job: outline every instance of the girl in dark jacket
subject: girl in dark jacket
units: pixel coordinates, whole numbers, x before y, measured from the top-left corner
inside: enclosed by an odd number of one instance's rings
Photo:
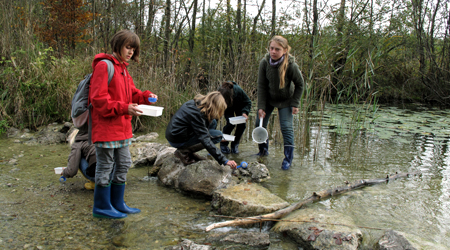
[[[294,57],[289,54],[291,48],[285,38],[281,36],[274,36],[269,42],[268,52],[260,62],[258,76],[257,96],[258,114],[255,125],[258,126],[260,117],[264,118],[263,121],[263,127],[267,128],[269,118],[275,107],[278,109],[280,126],[283,137],[285,157],[281,166],[283,170],[288,170],[292,164],[294,148],[293,115],[298,113],[298,108],[303,89],[303,78]],[[259,144],[259,151],[258,155],[263,156],[268,155],[268,139],[265,143]]]
[[[243,123],[235,125],[230,123],[230,117],[241,116],[245,117],[247,119],[249,113],[251,109],[252,104],[250,99],[241,87],[235,82],[228,82],[224,82],[220,88],[219,87],[219,92],[221,92],[225,99],[227,103],[227,108],[224,114],[227,123],[222,130],[224,134],[231,134],[234,128],[236,128],[234,136],[235,136],[235,140],[231,142],[231,151],[228,147],[229,141],[222,141],[220,144],[220,148],[222,153],[227,154],[231,153],[235,154],[239,154],[238,148],[241,138],[246,128],[246,123]]]
[[[222,117],[227,106],[225,100],[219,91],[209,92],[206,96],[198,94],[193,100],[188,101],[181,106],[171,119],[166,130],[165,136],[171,146],[178,149],[173,154],[182,161],[186,165],[205,159],[194,153],[204,148],[213,156],[218,163],[223,165],[227,165],[234,169],[237,165],[235,161],[231,161],[226,158],[214,144],[219,143],[223,136],[221,131],[216,130],[217,122],[216,120]]]

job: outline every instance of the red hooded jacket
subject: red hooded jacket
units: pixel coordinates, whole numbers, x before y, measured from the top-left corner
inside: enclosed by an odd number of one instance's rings
[[[129,74],[126,67],[129,64],[125,62],[122,64],[115,58],[111,55],[102,53],[96,55],[92,64],[93,70],[93,74],[91,79],[89,95],[89,101],[93,106],[91,114],[92,120],[92,143],[110,141],[117,141],[132,138],[132,126],[131,122],[132,116],[128,115],[128,105],[134,103],[150,105],[148,98],[151,93],[149,90],[143,92],[136,88],[132,78]],[[108,75],[106,62],[100,62],[104,59],[108,59],[112,61],[114,65],[114,75],[108,87]]]

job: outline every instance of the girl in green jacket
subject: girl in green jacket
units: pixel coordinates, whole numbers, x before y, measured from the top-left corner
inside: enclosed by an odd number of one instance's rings
[[[263,127],[267,128],[269,118],[275,107],[278,109],[280,126],[283,137],[285,157],[281,166],[283,170],[288,170],[292,164],[294,147],[293,119],[293,115],[298,113],[298,108],[303,89],[304,81],[298,66],[295,62],[295,58],[289,54],[291,48],[288,44],[288,40],[281,36],[275,36],[269,41],[268,52],[260,62],[259,67],[257,93],[258,99],[257,103],[258,113],[258,117],[254,126],[259,126],[259,118],[263,117]],[[258,155],[264,156],[269,154],[268,147],[268,140],[264,143],[259,144],[259,151]]]

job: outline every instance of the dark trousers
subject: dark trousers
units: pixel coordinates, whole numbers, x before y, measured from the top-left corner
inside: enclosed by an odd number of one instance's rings
[[[241,110],[237,111],[232,109],[227,109],[224,114],[227,123],[226,124],[223,128],[223,134],[227,134],[231,135],[231,132],[236,128],[234,136],[235,136],[235,139],[231,144],[232,147],[240,142],[242,136],[246,128],[246,123],[243,123],[235,125],[231,124],[229,119],[230,117],[241,116],[242,114]],[[223,142],[220,144],[224,145],[228,145],[228,142]]]

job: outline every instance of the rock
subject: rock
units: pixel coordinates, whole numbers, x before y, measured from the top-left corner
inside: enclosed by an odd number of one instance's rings
[[[247,179],[249,179],[253,182],[257,182],[259,183],[267,180],[270,179],[270,173],[267,167],[263,164],[256,162],[250,162],[248,165],[247,169],[239,168],[237,171],[241,176]]]
[[[158,178],[164,185],[172,187],[179,190],[193,194],[198,194],[208,196],[212,196],[213,191],[217,189],[236,184],[236,182],[231,175],[231,169],[227,166],[221,166],[214,160],[205,160],[194,163],[190,165],[186,166],[177,158],[172,154],[176,149],[172,148],[166,150],[159,155],[154,165],[161,168],[158,173]]]
[[[176,148],[172,147],[169,147],[162,149],[158,154],[156,159],[154,165],[158,167],[162,167],[164,165],[169,164],[173,164],[175,159],[174,157],[174,153],[176,150]]]
[[[232,170],[227,166],[221,165],[214,160],[203,160],[190,165],[186,166],[184,170],[180,172],[179,179],[179,189],[190,193],[206,195],[207,196],[212,196],[214,190],[231,185],[235,185],[237,183],[232,178],[231,174]]]
[[[27,144],[38,144],[47,145],[61,143],[66,142],[66,133],[61,133],[60,131],[64,130],[65,125],[61,124],[52,124],[42,128],[29,140],[24,143]],[[20,136],[23,137],[24,135]]]
[[[74,127],[72,123],[68,122],[66,122],[62,125],[64,126],[59,130],[60,133],[67,134],[70,129]]]
[[[20,132],[20,130],[16,128],[12,127],[8,128],[8,129],[6,134],[8,138],[13,138],[17,136]]]
[[[376,249],[383,250],[415,250],[418,248],[413,247],[411,243],[400,233],[393,230],[387,230],[377,243],[376,248]]]
[[[259,249],[263,249],[270,245],[270,237],[268,233],[258,232],[246,232],[242,233],[232,233],[234,234],[226,233],[212,233],[207,237],[207,241],[219,242],[226,243],[231,243],[245,245],[255,247]]]
[[[356,227],[351,217],[328,210],[315,208],[315,209],[308,208],[295,211],[283,218],[287,222],[279,222],[272,228],[276,231],[280,231],[285,233],[300,245],[299,246],[305,249],[340,249],[357,250],[362,240],[362,234],[359,228]]]
[[[232,234],[227,236],[222,239],[221,241],[227,243],[234,243],[252,246],[255,247],[262,247],[269,246],[270,244],[270,238],[268,233],[252,232],[246,232],[248,233]]]
[[[17,165],[18,164],[17,160],[18,161],[17,159],[13,158],[9,160],[7,164],[10,165]]]
[[[156,160],[154,165],[161,167],[158,173],[158,178],[164,185],[172,187],[178,190],[179,186],[178,183],[179,175],[185,168],[185,167],[180,160],[174,157],[173,152],[177,149],[173,148],[165,150],[165,154],[163,154],[160,158]]]
[[[153,165],[160,151],[166,149],[164,148],[168,147],[158,143],[132,143],[130,147],[130,152],[133,164],[134,167],[147,166]]]
[[[137,137],[135,140],[137,141],[135,142],[150,142],[155,140],[159,137],[158,133],[154,132],[151,132],[151,133]]]
[[[183,241],[176,246],[166,247],[165,250],[210,250],[212,249],[211,246],[205,245],[199,245],[189,240],[185,239],[183,239]]]
[[[222,189],[217,190],[214,192],[211,205],[213,209],[217,210],[219,214],[239,217],[259,215],[273,212],[286,207],[290,204],[277,196],[273,194],[267,189],[255,183],[242,183],[237,185]]]

